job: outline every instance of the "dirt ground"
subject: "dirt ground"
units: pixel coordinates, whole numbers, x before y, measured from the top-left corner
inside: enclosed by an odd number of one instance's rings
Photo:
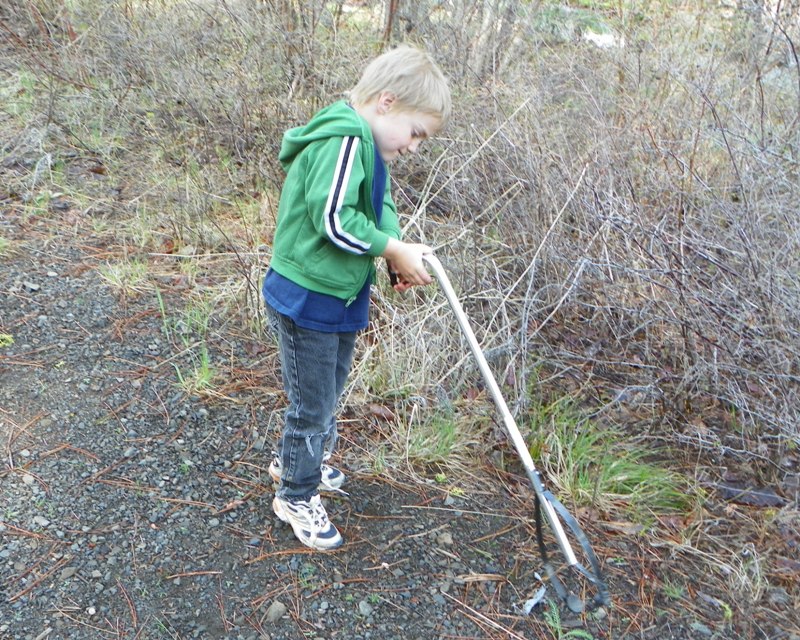
[[[161,300],[152,292],[121,294],[100,277],[99,268],[123,250],[66,199],[54,198],[35,215],[24,214],[20,195],[0,190],[0,231],[9,244],[0,258],[0,334],[7,336],[0,350],[0,598],[0,639],[210,638],[291,640],[306,638],[597,638],[632,639],[746,638],[799,640],[797,504],[783,500],[768,507],[747,506],[711,491],[702,512],[690,518],[663,518],[646,530],[587,511],[577,513],[604,565],[613,604],[582,616],[569,613],[550,590],[528,616],[521,609],[542,585],[530,492],[522,475],[501,471],[486,460],[452,490],[401,468],[377,473],[368,456],[391,426],[367,406],[349,406],[344,416],[342,450],[336,462],[348,472],[347,496],[326,499],[332,520],[340,526],[347,543],[333,554],[309,553],[271,513],[272,487],[266,472],[282,402],[274,346],[228,332],[211,344],[213,359],[224,362],[226,383],[203,395],[187,395],[175,383],[182,356],[165,336],[161,307],[179,305],[184,284],[178,276],[160,277]]]

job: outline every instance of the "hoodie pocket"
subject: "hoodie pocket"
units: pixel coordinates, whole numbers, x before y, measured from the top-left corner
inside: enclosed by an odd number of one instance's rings
[[[372,263],[372,258],[367,255],[350,254],[336,247],[329,242],[325,242],[322,246],[318,247],[309,258],[306,267],[307,275],[320,283],[336,289],[343,296],[351,296],[354,290],[359,290],[368,277]]]

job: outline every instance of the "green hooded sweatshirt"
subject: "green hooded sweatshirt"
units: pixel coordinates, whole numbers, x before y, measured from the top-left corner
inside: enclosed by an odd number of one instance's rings
[[[288,130],[284,136],[279,158],[287,175],[281,194],[271,267],[286,278],[307,289],[352,301],[374,272],[373,258],[383,253],[390,237],[400,238],[396,207],[391,197],[388,169],[380,225],[372,203],[372,192],[375,157],[374,139],[368,123],[344,102],[340,101],[321,110],[306,125]]]

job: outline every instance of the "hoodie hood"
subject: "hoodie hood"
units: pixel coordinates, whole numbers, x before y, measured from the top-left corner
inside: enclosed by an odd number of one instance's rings
[[[344,101],[339,101],[324,108],[320,111],[305,125],[288,130],[284,135],[279,155],[279,159],[285,171],[297,156],[310,144],[316,141],[333,137],[354,136],[373,143],[372,134],[367,122],[351,107]]]

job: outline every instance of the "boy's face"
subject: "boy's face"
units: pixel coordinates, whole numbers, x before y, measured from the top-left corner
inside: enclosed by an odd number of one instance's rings
[[[415,153],[422,142],[437,131],[441,120],[432,114],[399,108],[391,94],[382,94],[378,101],[374,116],[370,122],[372,133],[382,159],[386,162],[391,162],[399,156],[411,153]]]

